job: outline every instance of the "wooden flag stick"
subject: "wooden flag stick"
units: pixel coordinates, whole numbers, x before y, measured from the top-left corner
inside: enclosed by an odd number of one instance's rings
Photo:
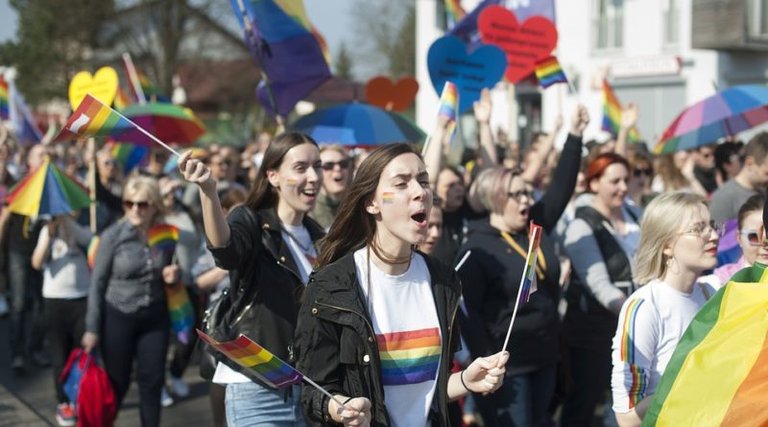
[[[513,312],[503,346],[502,351],[506,349],[511,335],[512,329],[516,316],[520,302],[520,298],[523,287],[524,282],[528,273],[529,268],[535,268],[535,264],[533,267],[528,265],[528,258],[533,250],[534,250],[533,246],[534,242],[533,236],[529,235],[529,246],[528,253],[525,259],[525,266],[521,278],[519,287]]]
[[[128,118],[123,115],[118,111],[113,109],[115,113],[136,127],[136,129],[149,138],[164,148],[175,156],[180,157],[181,155],[180,153],[144,129]]]

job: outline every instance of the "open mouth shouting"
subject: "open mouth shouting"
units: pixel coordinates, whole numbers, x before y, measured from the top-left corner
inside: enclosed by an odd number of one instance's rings
[[[428,225],[428,217],[427,213],[423,210],[421,210],[416,213],[411,215],[411,220],[414,221],[419,228],[423,228],[425,229]]]

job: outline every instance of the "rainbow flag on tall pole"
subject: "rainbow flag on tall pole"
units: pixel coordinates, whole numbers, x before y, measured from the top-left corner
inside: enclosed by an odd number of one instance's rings
[[[7,82],[2,74],[0,74],[0,120],[9,120],[9,86]]]
[[[755,264],[740,271],[701,308],[678,343],[654,395],[653,401],[644,418],[642,426],[768,426],[768,386],[768,316],[765,311],[768,306],[768,271],[764,265]]]
[[[623,108],[615,94],[613,89],[606,79],[603,79],[603,100],[604,98],[602,129],[603,130],[609,133],[614,137],[618,135],[621,125],[621,117]],[[636,128],[633,127],[628,133],[629,142],[637,142],[641,140],[639,133]]]
[[[541,226],[531,222],[529,229],[529,246],[526,258],[525,266],[523,271],[516,301],[502,350],[506,349],[510,338],[513,325],[515,320],[519,305],[527,303],[530,298],[530,294],[536,291],[536,267],[541,237],[543,230]]]

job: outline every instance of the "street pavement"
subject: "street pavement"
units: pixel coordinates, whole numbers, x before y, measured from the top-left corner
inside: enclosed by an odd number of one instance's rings
[[[20,376],[13,373],[10,367],[10,355],[8,349],[9,321],[6,317],[0,320],[0,427],[40,427],[57,426],[55,419],[56,398],[53,389],[52,373],[50,368],[27,368],[25,374]],[[198,368],[196,364],[187,369],[184,378],[190,387],[190,396],[184,399],[176,399],[174,405],[162,409],[161,426],[170,427],[212,426],[212,419],[208,397],[208,385],[198,374]],[[116,420],[115,427],[127,427],[140,426],[137,384],[133,382]]]

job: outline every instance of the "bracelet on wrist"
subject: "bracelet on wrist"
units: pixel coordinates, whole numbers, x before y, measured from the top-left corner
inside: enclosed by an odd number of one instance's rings
[[[460,380],[462,385],[468,392],[473,393],[472,390],[469,389],[465,382],[463,378],[463,373],[464,375],[465,370],[462,370],[460,373]]]

